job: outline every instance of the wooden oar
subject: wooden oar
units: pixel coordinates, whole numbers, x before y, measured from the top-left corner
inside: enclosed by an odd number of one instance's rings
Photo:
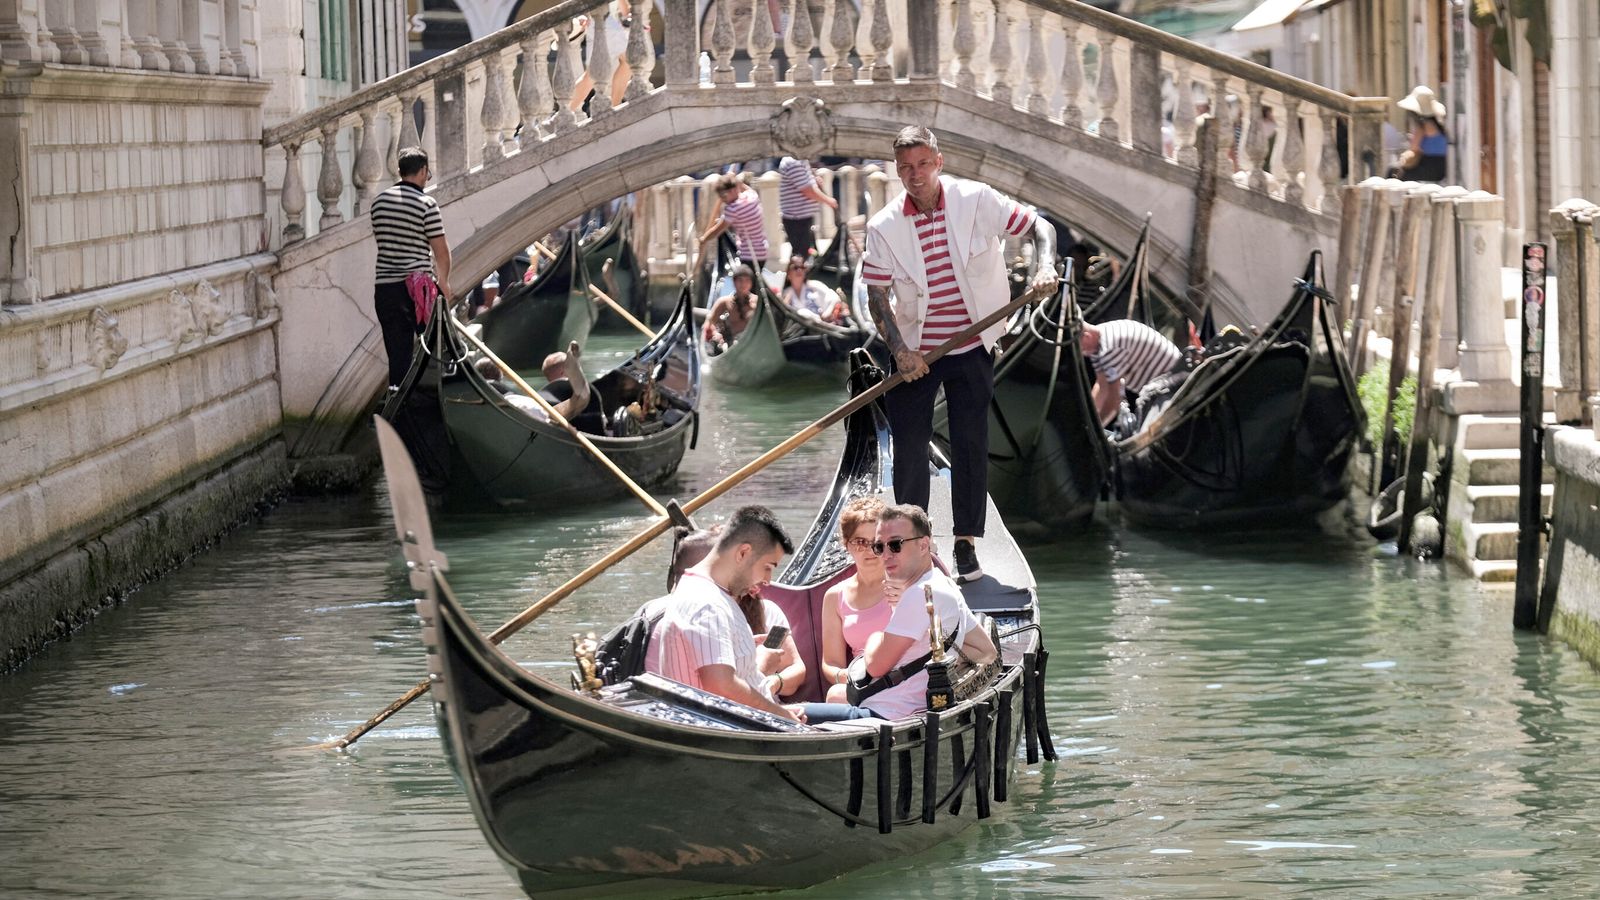
[[[682,506],[685,515],[698,511],[771,464],[904,381],[898,372],[848,401],[742,467]],[[487,636],[487,640],[494,644],[500,643],[610,568],[668,530],[674,521],[663,514],[642,531],[570,579]],[[1004,320],[1019,308],[1049,294],[1030,288],[1024,294],[970,326],[924,356],[924,361],[931,364],[982,333],[987,328]],[[377,714],[341,738],[313,746],[309,749],[344,749],[426,692],[431,682],[425,679]]]
[[[602,302],[608,306],[616,313],[631,325],[648,337],[654,338],[656,333],[630,313],[616,301],[591,283],[587,288],[595,300]]]
[[[622,483],[657,516],[668,516],[668,511],[664,507],[601,452],[584,433],[578,430],[543,397],[523,380],[516,372],[502,361],[475,335],[452,319],[452,327],[499,367],[504,374],[523,392],[537,403],[552,420],[564,429],[576,440],[606,469]]]
[[[536,241],[532,244],[536,251],[547,259],[554,259],[557,254],[540,241]]]

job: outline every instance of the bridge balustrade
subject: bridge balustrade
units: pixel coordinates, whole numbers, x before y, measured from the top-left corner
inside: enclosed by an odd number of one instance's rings
[[[662,34],[653,34],[644,15],[633,17],[622,56],[632,70],[620,107],[662,91],[698,97],[779,85],[822,99],[880,86],[888,100],[902,83],[933,82],[1186,170],[1217,172],[1270,201],[1334,217],[1339,214],[1338,187],[1381,166],[1379,127],[1388,102],[1381,98],[1354,98],[1221,53],[1073,0],[939,0],[933,3],[833,0],[801,7],[789,0],[774,21],[767,0],[713,0],[702,15],[695,0],[667,0]],[[281,182],[273,184],[280,212],[273,246],[283,246],[362,214],[374,195],[396,176],[397,149],[414,144],[428,150],[440,183],[479,170],[565,133],[593,127],[599,137],[614,109],[607,91],[597,91],[581,112],[567,103],[585,70],[598,85],[610,84],[616,65],[606,41],[593,41],[586,65],[572,30],[574,16],[588,14],[601,34],[609,4],[571,0],[266,132],[263,143],[287,159]],[[1216,156],[1201,160],[1196,122],[1202,112],[1219,120]],[[320,168],[310,180],[299,154],[309,141],[321,145]],[[306,222],[308,181],[321,214]]]

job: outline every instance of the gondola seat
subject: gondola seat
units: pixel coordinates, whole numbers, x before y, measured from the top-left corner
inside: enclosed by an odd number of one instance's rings
[[[775,602],[788,619],[797,648],[807,668],[807,675],[803,687],[793,694],[782,698],[783,702],[822,702],[826,692],[821,675],[822,606],[828,589],[854,574],[853,567],[847,567],[825,581],[809,587],[802,587],[773,583],[762,589],[762,596]]]

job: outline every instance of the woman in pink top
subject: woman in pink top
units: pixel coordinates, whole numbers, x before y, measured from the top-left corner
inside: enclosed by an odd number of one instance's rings
[[[855,575],[829,589],[822,605],[822,673],[824,682],[829,684],[827,702],[844,704],[848,662],[862,653],[869,638],[885,628],[893,608],[884,599],[883,590],[885,571],[882,559],[872,553],[870,546],[875,538],[877,523],[884,504],[876,498],[859,498],[846,505],[840,517],[841,537],[855,565]]]

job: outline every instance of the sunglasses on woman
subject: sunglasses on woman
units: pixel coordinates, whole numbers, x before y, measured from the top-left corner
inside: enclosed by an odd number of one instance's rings
[[[896,538],[881,542],[873,542],[870,547],[875,557],[884,555],[886,548],[889,553],[900,554],[905,544],[920,539],[924,536],[918,536],[909,538]]]
[[[870,539],[858,537],[853,537],[845,541],[847,547],[854,550],[865,551],[870,550],[873,543]]]

